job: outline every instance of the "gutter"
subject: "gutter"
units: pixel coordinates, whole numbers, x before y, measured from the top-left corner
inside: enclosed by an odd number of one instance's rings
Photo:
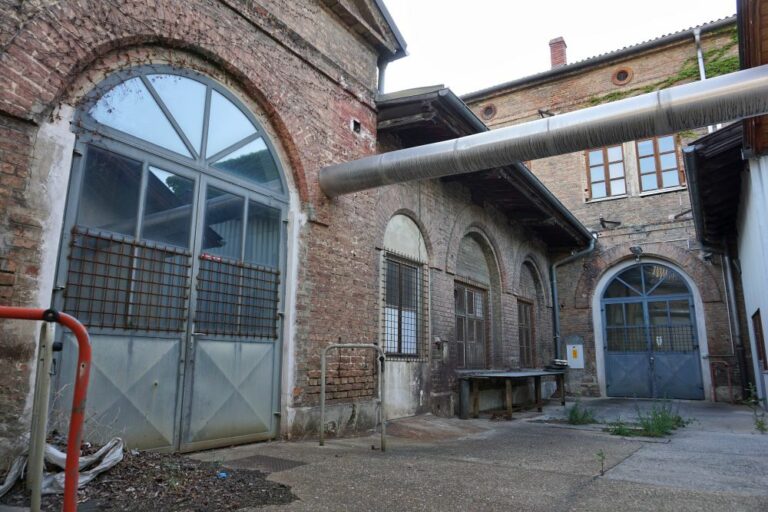
[[[596,236],[590,232],[590,242],[588,247],[565,258],[554,263],[550,267],[550,279],[553,307],[553,330],[554,352],[555,359],[560,359],[560,343],[561,339],[560,330],[560,311],[558,290],[557,283],[557,269],[561,266],[593,253],[596,247]]]
[[[686,146],[683,150],[684,167],[694,223],[697,241],[705,247],[711,246],[705,239],[703,235],[705,231],[703,211],[699,186],[698,165],[699,160],[696,151],[701,146]]]

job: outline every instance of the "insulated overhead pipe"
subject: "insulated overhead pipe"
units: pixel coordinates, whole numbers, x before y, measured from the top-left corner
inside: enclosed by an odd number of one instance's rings
[[[662,135],[699,127],[768,113],[768,64],[745,70],[559,115],[450,140],[381,154],[323,168],[319,176],[320,187],[329,196],[333,197],[391,184],[463,174],[510,165],[516,162],[553,156],[658,135]]]

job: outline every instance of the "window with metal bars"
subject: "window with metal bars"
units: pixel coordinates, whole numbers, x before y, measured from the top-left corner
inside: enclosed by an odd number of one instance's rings
[[[457,366],[468,368],[485,368],[487,364],[486,336],[487,320],[487,291],[462,283],[456,282],[454,291],[455,301],[456,337],[458,352]]]
[[[520,366],[524,368],[532,368],[536,367],[536,356],[534,330],[534,319],[533,304],[526,301],[518,300],[518,318],[520,353]]]
[[[426,273],[422,264],[388,253],[383,257],[383,330],[382,335],[385,352],[390,356],[406,358],[410,360],[427,360],[427,292]]]

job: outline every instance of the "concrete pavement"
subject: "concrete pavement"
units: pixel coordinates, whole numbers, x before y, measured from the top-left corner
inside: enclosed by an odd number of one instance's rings
[[[265,443],[195,454],[197,458],[268,471],[271,479],[291,486],[299,500],[290,504],[257,509],[280,511],[343,511],[520,510],[614,511],[618,510],[679,511],[768,511],[768,436],[754,433],[750,411],[743,407],[697,402],[675,402],[682,416],[695,421],[666,440],[620,438],[603,432],[599,426],[572,427],[561,423],[542,423],[564,417],[564,409],[548,405],[542,413],[518,413],[514,421],[464,420],[425,416],[389,422],[388,452],[370,449],[378,444],[378,436],[329,440],[323,448],[314,441]],[[636,414],[635,407],[648,408],[651,402],[609,399],[584,400],[582,404],[595,410],[599,419],[632,421]],[[600,477],[599,451],[604,452],[606,473]]]

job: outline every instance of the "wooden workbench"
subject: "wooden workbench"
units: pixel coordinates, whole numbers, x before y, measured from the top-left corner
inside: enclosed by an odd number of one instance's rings
[[[475,418],[479,417],[479,395],[480,381],[494,379],[505,381],[505,399],[508,419],[512,419],[512,381],[534,379],[535,403],[538,411],[542,412],[541,385],[542,377],[555,376],[560,390],[561,404],[565,407],[565,370],[552,370],[526,369],[521,370],[498,371],[494,370],[457,370],[457,376],[460,382],[460,418],[467,419],[470,415],[470,403],[471,405],[471,417]],[[470,398],[470,385],[471,387],[471,401]]]

